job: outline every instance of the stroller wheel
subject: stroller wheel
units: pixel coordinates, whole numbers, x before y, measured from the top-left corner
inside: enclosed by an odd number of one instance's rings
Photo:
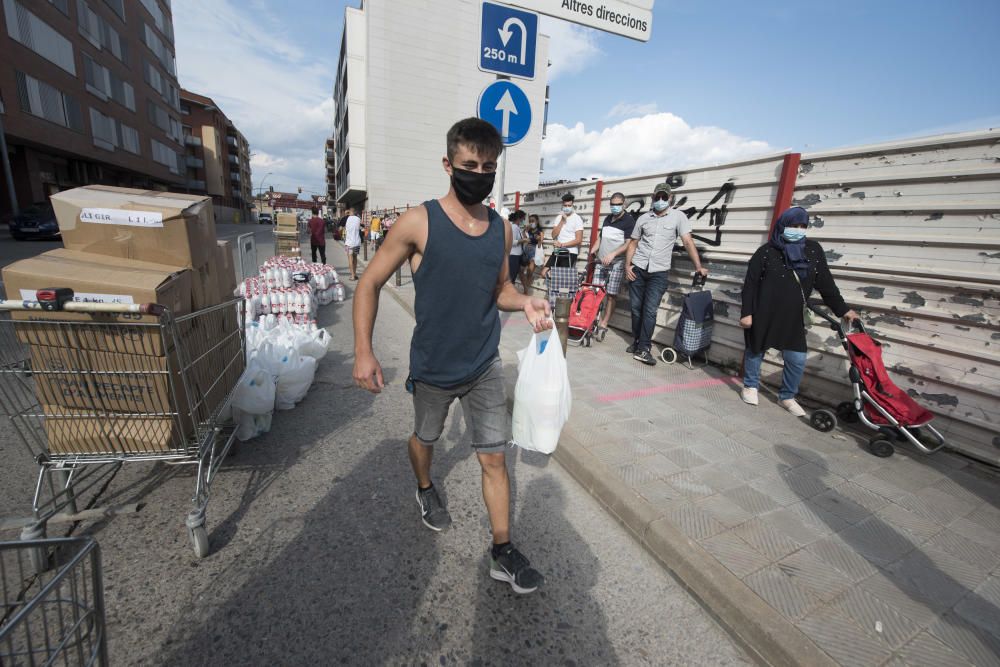
[[[589,334],[584,337],[583,342],[583,347],[591,347],[592,343],[592,338]]]
[[[598,327],[597,331],[595,336],[598,342],[604,342],[608,329],[605,327]]]
[[[833,411],[826,409],[819,409],[812,412],[810,419],[811,426],[817,430],[824,433],[832,431],[837,425],[837,419]]]
[[[875,439],[869,442],[869,450],[874,455],[881,458],[885,458],[893,455],[894,451],[894,447],[888,440],[880,439]]]
[[[669,347],[664,347],[661,351],[660,357],[663,362],[667,364],[672,364],[676,362],[678,357],[677,352],[673,348]]]
[[[857,414],[855,411],[853,402],[849,401],[844,401],[837,405],[836,412],[837,417],[847,423],[855,423],[859,420]]]

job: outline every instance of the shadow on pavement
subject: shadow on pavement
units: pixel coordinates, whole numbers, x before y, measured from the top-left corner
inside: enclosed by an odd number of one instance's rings
[[[840,540],[879,570],[873,577],[889,583],[918,606],[931,609],[937,620],[929,623],[931,633],[965,655],[977,665],[1000,665],[1000,636],[992,633],[1000,631],[1000,609],[943,570],[916,543],[873,514],[845,529],[842,522],[834,524],[827,513],[822,511],[814,513],[827,524]],[[776,445],[778,456],[794,467],[804,459],[813,463],[796,468],[800,474],[786,477],[786,484],[804,501],[809,501],[829,473],[824,459],[794,446]],[[828,504],[850,507],[855,504],[853,500],[837,492],[836,488],[824,494]],[[957,614],[956,605],[963,609],[963,615]],[[988,571],[981,575],[981,581],[990,575]],[[865,590],[867,579],[858,585]],[[878,591],[869,591],[878,597]]]

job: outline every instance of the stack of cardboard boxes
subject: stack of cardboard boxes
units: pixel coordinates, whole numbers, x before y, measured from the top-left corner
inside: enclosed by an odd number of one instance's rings
[[[300,247],[298,229],[298,220],[296,214],[287,212],[277,213],[275,232],[275,255],[300,258]]]
[[[29,345],[36,395],[44,412],[50,450],[56,453],[161,452],[183,448],[196,425],[214,414],[243,371],[244,359],[236,307],[223,307],[189,316],[229,301],[237,284],[230,245],[216,240],[212,203],[208,197],[90,185],[51,196],[65,247],[5,266],[3,276],[8,298],[33,300],[38,289],[53,287],[73,288],[76,300],[109,303],[160,303],[179,321],[174,328],[161,329],[161,319],[151,316],[28,311],[13,312],[19,340]]]

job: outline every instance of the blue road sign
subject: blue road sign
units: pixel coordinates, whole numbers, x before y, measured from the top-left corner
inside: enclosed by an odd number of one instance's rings
[[[501,134],[504,145],[509,146],[519,143],[527,134],[531,125],[531,111],[529,99],[523,90],[511,81],[499,80],[485,88],[480,96],[478,106],[478,117],[494,125]]]
[[[531,79],[535,77],[535,66],[538,18],[536,14],[489,2],[483,2],[481,13],[481,38],[479,60],[479,68],[484,71]]]

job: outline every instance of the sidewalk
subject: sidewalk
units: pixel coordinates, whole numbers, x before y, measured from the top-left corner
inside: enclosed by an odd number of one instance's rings
[[[750,650],[772,665],[1000,665],[1000,477],[995,471],[947,451],[925,457],[900,446],[892,458],[878,459],[865,450],[866,435],[842,429],[823,435],[788,414],[764,391],[756,409],[740,402],[738,380],[713,367],[689,369],[679,364],[648,367],[630,359],[623,336],[612,331],[605,342],[568,351],[574,406],[554,458],[610,510]],[[516,375],[516,351],[526,345],[531,332],[522,315],[502,314],[504,329],[501,345],[511,396]],[[391,279],[385,290],[412,309],[413,285],[405,268],[400,288]]]

